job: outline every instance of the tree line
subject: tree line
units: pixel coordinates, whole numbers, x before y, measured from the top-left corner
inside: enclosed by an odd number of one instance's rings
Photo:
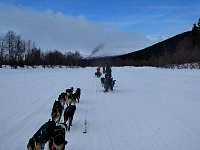
[[[69,51],[64,53],[64,54],[57,50],[43,52],[40,48],[37,47],[35,43],[30,40],[23,40],[21,36],[17,34],[13,31],[9,31],[4,34],[0,36],[0,67],[2,67],[2,65],[9,65],[13,68],[15,68],[18,66],[22,67],[27,66],[35,67],[36,66],[41,65],[44,67],[49,66],[47,67],[59,66],[63,66],[61,65],[68,66],[79,66],[80,64],[81,57],[79,52],[78,51],[74,52],[75,53]]]

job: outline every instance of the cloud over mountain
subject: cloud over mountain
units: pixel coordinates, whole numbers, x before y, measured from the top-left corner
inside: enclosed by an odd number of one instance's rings
[[[56,49],[63,52],[68,51],[79,51],[80,53],[88,55],[99,45],[103,45],[101,52],[111,54],[117,54],[131,52],[143,48],[152,44],[150,39],[144,35],[135,33],[129,33],[112,27],[97,23],[89,21],[84,15],[74,16],[64,14],[61,12],[53,12],[52,10],[38,11],[21,6],[12,6],[5,4],[0,4],[0,18],[1,22],[0,27],[0,32],[3,33],[12,30],[21,35],[25,39],[29,39],[33,41],[43,50],[51,50]]]

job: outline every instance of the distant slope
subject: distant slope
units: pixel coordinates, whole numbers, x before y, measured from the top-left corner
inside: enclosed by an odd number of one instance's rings
[[[197,42],[195,45],[193,41],[193,36],[191,31],[189,31],[177,35],[168,39],[148,47],[141,50],[136,51],[126,54],[117,56],[107,57],[96,58],[85,61],[87,65],[95,66],[96,65],[103,65],[107,62],[111,64],[113,66],[165,66],[171,64],[178,64],[190,62],[196,62],[200,61],[200,42]]]
[[[157,56],[162,55],[164,52],[169,53],[173,53],[180,49],[179,48],[180,44],[182,44],[182,41],[183,43],[185,39],[192,39],[192,36],[191,31],[189,31],[177,35],[168,39],[153,45],[144,49],[130,53],[123,55],[122,55],[116,58],[123,58],[140,59],[149,59],[152,55],[156,55]],[[190,46],[192,45],[187,45]]]

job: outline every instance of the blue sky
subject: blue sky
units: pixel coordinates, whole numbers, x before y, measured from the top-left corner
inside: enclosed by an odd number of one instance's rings
[[[78,20],[82,20],[81,25],[83,22],[87,24],[88,28],[85,28],[86,31],[89,27],[94,28],[93,31],[97,28],[99,33],[100,28],[104,28],[100,30],[114,30],[120,32],[120,36],[125,34],[130,36],[140,34],[150,39],[154,43],[167,38],[186,31],[191,30],[193,23],[196,23],[200,17],[200,1],[196,0],[169,0],[165,1],[157,0],[103,0],[99,1],[91,0],[0,0],[0,4],[2,4],[2,7],[9,7],[8,11],[12,12],[12,9],[18,9],[17,12],[23,9],[23,13],[32,11],[34,13],[42,16],[44,13],[48,12],[55,17],[59,14],[63,16],[71,19]],[[16,30],[18,30],[23,33],[21,28]],[[11,27],[15,28],[14,26]]]

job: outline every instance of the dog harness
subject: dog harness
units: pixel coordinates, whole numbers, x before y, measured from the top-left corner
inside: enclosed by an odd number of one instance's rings
[[[44,150],[45,145],[48,140],[47,137],[47,129],[50,125],[48,121],[47,123],[44,124],[34,135],[31,139],[32,143],[34,143],[34,148],[36,146],[37,142],[41,143],[42,145],[42,150]]]

